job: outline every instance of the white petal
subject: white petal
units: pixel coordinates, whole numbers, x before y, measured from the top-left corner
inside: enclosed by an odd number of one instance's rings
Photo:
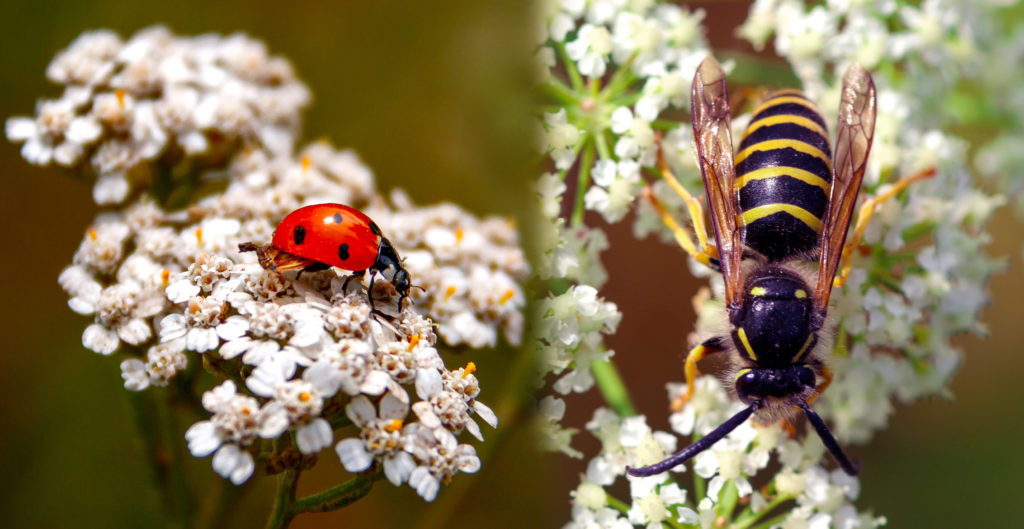
[[[327,361],[318,361],[304,371],[302,378],[311,383],[320,395],[325,398],[330,398],[336,394],[340,386],[344,376],[333,364]]]
[[[287,411],[281,403],[275,400],[270,402],[261,410],[259,434],[261,438],[270,439],[278,437],[288,429],[290,425]]]
[[[186,348],[193,351],[200,353],[215,349],[220,342],[215,330],[208,328],[191,328],[186,335]]]
[[[190,453],[196,457],[204,457],[214,452],[221,444],[221,439],[216,433],[216,426],[210,421],[206,420],[195,423],[185,432],[185,438],[187,442]]]
[[[202,399],[202,404],[205,409],[211,413],[215,413],[219,411],[221,407],[236,395],[237,389],[233,381],[229,380],[225,380],[224,382],[208,391],[204,392]]]
[[[439,427],[441,424],[440,419],[433,413],[431,405],[428,402],[420,401],[413,404],[412,408],[415,413],[424,426],[431,429]]]
[[[230,444],[221,448],[214,457],[212,463],[214,471],[220,475],[231,480],[234,484],[238,485],[246,481],[252,474],[254,470],[254,462],[251,454],[238,448],[238,445]]]
[[[217,326],[216,331],[218,336],[225,341],[230,341],[241,337],[249,330],[249,320],[243,316],[235,315],[229,317],[225,322]]]
[[[484,441],[479,425],[473,420],[471,419],[465,422],[465,427],[473,437],[480,441]]]
[[[125,325],[118,327],[117,332],[120,339],[129,344],[134,345],[139,345],[149,339],[152,334],[152,330],[148,324],[142,318],[136,318],[131,320]]]
[[[248,350],[255,342],[249,338],[245,337],[242,337],[223,344],[219,350],[221,357],[225,359],[231,359]]]
[[[75,143],[84,145],[89,144],[98,139],[104,129],[93,119],[88,117],[77,117],[71,121],[65,135],[68,140]]]
[[[377,419],[377,413],[375,407],[367,397],[360,396],[353,399],[346,407],[346,414],[351,421],[357,426],[361,427],[371,421]]]
[[[9,141],[14,142],[24,141],[35,135],[37,131],[35,120],[31,118],[23,117],[13,117],[6,120],[5,131],[6,135]]]
[[[264,397],[272,397],[277,388],[283,384],[294,372],[294,366],[288,374],[287,364],[277,361],[272,358],[258,366],[246,380],[246,386],[255,394]]]
[[[495,413],[486,405],[478,401],[474,401],[473,408],[480,417],[484,421],[493,428],[496,428],[498,421]]]
[[[364,444],[360,439],[351,438],[343,440],[336,445],[335,449],[344,468],[350,472],[360,472],[369,468],[372,464],[374,460],[373,456],[366,450]]]
[[[389,393],[382,398],[380,404],[380,418],[393,420],[396,419],[405,419],[409,410],[409,405],[393,395]]]
[[[390,376],[385,372],[381,371],[373,371],[368,373],[364,381],[360,386],[360,391],[366,394],[376,396],[382,394],[388,388],[388,384],[391,380]]]
[[[112,174],[99,177],[93,189],[93,197],[95,202],[100,205],[107,205],[118,204],[124,201],[129,191],[130,187],[128,180],[122,174]]]
[[[114,352],[118,347],[120,343],[116,332],[101,325],[94,323],[86,328],[83,334],[83,346],[100,354],[104,355],[108,355]]]
[[[182,303],[187,301],[191,298],[198,295],[200,291],[200,287],[194,284],[188,279],[181,279],[168,285],[165,292],[169,300],[175,303]]]
[[[261,341],[256,343],[243,355],[243,361],[245,364],[258,366],[274,357],[276,353],[280,350],[279,344],[275,341]]]
[[[96,308],[94,302],[88,300],[77,296],[69,299],[68,303],[69,307],[75,312],[82,315],[90,315],[95,313]]]
[[[166,316],[159,321],[159,334],[162,342],[165,342],[186,336],[188,330],[186,326],[185,318],[183,314],[177,313]]]
[[[145,389],[149,386],[150,381],[143,362],[135,357],[124,361],[120,365],[125,388],[134,391],[140,391]]]
[[[409,481],[410,486],[425,500],[429,502],[435,499],[439,489],[440,482],[431,474],[427,468],[423,467],[418,467],[410,474]]]
[[[389,457],[385,460],[383,465],[385,474],[389,481],[396,486],[400,486],[403,483],[408,480],[411,473],[417,467],[413,458],[408,452],[398,452],[395,456]]]
[[[21,152],[22,157],[27,161],[35,165],[44,165],[48,164],[52,157],[53,149],[50,145],[41,141],[36,137],[29,137],[23,145]]]
[[[418,370],[415,384],[417,393],[420,399],[427,400],[434,395],[440,392],[443,388],[443,380],[439,371],[435,369],[422,369]]]
[[[306,454],[312,454],[320,451],[330,445],[333,439],[333,433],[329,424],[324,418],[317,418],[309,424],[299,428],[296,433],[296,442],[301,453]]]

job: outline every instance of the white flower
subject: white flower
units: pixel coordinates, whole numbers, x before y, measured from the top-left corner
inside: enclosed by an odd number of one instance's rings
[[[336,451],[345,469],[351,472],[359,472],[367,469],[373,462],[375,458],[382,458],[386,477],[397,487],[408,480],[415,466],[411,456],[404,449],[403,423],[408,413],[408,404],[387,393],[381,400],[379,414],[367,397],[361,396],[354,398],[346,408],[346,413],[349,418],[360,430],[360,437],[342,440],[336,446]]]
[[[220,475],[231,480],[236,485],[246,481],[255,469],[253,456],[242,448],[251,444],[256,438],[260,428],[261,414],[259,403],[253,398],[236,394],[235,384],[229,380],[203,394],[203,406],[214,415],[208,420],[197,422],[186,431],[185,436],[190,452],[197,457],[203,457],[215,453],[213,460],[213,468]]]

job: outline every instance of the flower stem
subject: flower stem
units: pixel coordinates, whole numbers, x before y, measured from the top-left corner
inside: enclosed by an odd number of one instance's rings
[[[793,497],[786,495],[776,494],[774,498],[768,502],[764,508],[757,512],[755,512],[749,507],[735,520],[731,527],[735,529],[745,529],[758,521],[764,516],[772,512],[777,507]]]
[[[560,103],[573,105],[577,105],[580,101],[580,97],[573,89],[557,78],[551,77],[542,87],[545,93]]]
[[[290,517],[306,512],[325,512],[340,509],[367,495],[372,489],[374,482],[384,477],[383,472],[374,467],[370,469],[360,473],[354,478],[340,485],[315,494],[310,495],[295,501],[291,506],[289,510]]]
[[[583,93],[584,89],[584,84],[581,76],[577,69],[574,61],[568,56],[564,43],[558,43],[557,47],[560,57],[574,89],[577,93]]]
[[[266,529],[282,529],[288,526],[291,520],[297,513],[292,506],[295,504],[295,493],[300,470],[298,469],[287,469],[278,476],[274,502],[271,513],[266,525]]]
[[[615,367],[609,360],[599,360],[591,363],[590,368],[595,378],[598,387],[610,407],[621,417],[627,417],[637,415],[629,396],[628,391],[620,375]]]
[[[583,225],[584,209],[584,196],[589,186],[590,168],[593,163],[595,152],[595,145],[588,134],[583,140],[586,144],[583,150],[582,159],[579,166],[578,173],[576,194],[576,198],[571,220],[573,227]]]

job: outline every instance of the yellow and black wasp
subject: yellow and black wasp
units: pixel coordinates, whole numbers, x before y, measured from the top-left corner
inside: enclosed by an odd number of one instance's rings
[[[663,178],[686,200],[699,240],[699,250],[648,191],[648,195],[683,247],[699,261],[723,273],[728,333],[708,339],[690,351],[686,361],[687,399],[692,396],[699,359],[717,352],[730,352],[734,393],[747,407],[698,441],[657,464],[626,470],[633,476],[648,476],[667,471],[710,447],[753,415],[765,423],[777,421],[800,409],[843,470],[852,476],[859,472],[820,417],[809,405],[830,383],[833,377],[821,357],[827,341],[822,339],[832,287],[845,281],[850,254],[858,243],[875,205],[900,191],[913,181],[932,175],[933,169],[902,179],[886,193],[867,201],[861,211],[853,238],[844,246],[872,141],[876,111],[876,91],[870,74],[858,64],[849,68],[843,80],[834,153],[830,151],[827,127],[814,103],[795,89],[776,92],[755,109],[734,157],[732,144],[729,100],[724,72],[716,59],[709,57],[698,67],[691,90],[692,125],[716,246],[708,245],[701,206],[672,176],[658,150]],[[807,262],[817,260],[817,271]]]

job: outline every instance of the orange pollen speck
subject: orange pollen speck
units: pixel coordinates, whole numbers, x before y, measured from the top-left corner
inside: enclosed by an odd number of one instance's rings
[[[409,345],[407,351],[408,352],[412,352],[415,347],[417,346],[421,339],[419,335],[414,335],[409,338]]]
[[[455,286],[448,286],[445,292],[444,299],[445,301],[449,300],[451,296],[455,294],[457,290]]]
[[[311,158],[307,155],[305,155],[301,157],[301,162],[300,160],[301,166],[303,171],[307,171],[311,166],[312,162]]]
[[[465,378],[472,374],[476,372],[477,368],[474,362],[469,362],[466,366],[462,375],[462,378]]]
[[[247,407],[241,409],[243,415],[247,416],[251,415],[251,410]]]
[[[300,401],[305,403],[310,401],[312,397],[310,393],[308,392],[303,392],[299,394],[299,399]]]
[[[385,431],[392,433],[398,431],[402,428],[403,424],[403,419],[393,419],[389,424],[384,427]]]
[[[88,231],[88,235],[90,239],[90,240],[94,241],[97,240],[98,236],[97,232],[95,229],[91,228]]]
[[[168,284],[170,275],[170,270],[166,269],[163,269],[160,274],[161,280],[165,288]]]
[[[464,236],[464,230],[460,228],[459,228],[455,230],[456,242],[460,244]]]
[[[198,244],[202,244],[203,229],[200,227],[201,228],[196,228],[195,232],[195,236]]]
[[[193,299],[189,301],[188,311],[192,313],[196,313],[200,311],[200,307],[199,302],[194,299]]]
[[[499,304],[504,304],[508,301],[515,295],[515,291],[512,289],[508,289],[502,296],[499,301]]]
[[[118,101],[119,105],[123,108],[125,105],[125,94],[124,90],[120,89],[116,89],[115,91],[115,95]]]

